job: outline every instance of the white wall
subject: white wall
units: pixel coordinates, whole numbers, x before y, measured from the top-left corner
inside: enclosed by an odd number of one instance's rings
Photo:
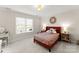
[[[40,31],[41,24],[41,20],[40,17],[31,15],[18,12],[13,11],[13,10],[2,8],[0,8],[0,25],[4,26],[5,27],[9,30],[10,34],[10,37],[9,42],[10,42],[22,39],[30,37],[34,35],[35,33]],[[42,18],[42,23],[46,23],[47,25],[56,26],[62,26],[63,23],[67,23],[71,25],[69,27],[69,31],[71,34],[73,39],[75,40],[79,40],[79,31],[78,33],[79,29],[79,26],[78,28],[79,24],[79,9],[75,10],[73,10],[66,12],[55,15],[53,15],[57,18],[57,22],[54,24],[50,24],[49,20],[51,16],[46,17],[48,16]],[[15,24],[15,18],[16,16],[27,17],[33,18],[34,22],[34,32],[32,33],[25,33],[18,35],[16,35],[15,31],[16,33],[15,27],[16,29]]]
[[[49,20],[51,16],[46,17],[42,19],[42,23],[46,23],[47,25],[56,26],[62,26],[62,24],[69,24],[70,25],[68,31],[69,29],[69,31],[71,34],[73,40],[79,40],[79,9],[75,10],[73,10],[66,12],[55,15],[53,15],[57,18],[57,22],[54,24],[50,24]]]
[[[40,31],[40,29],[41,23],[39,22],[41,22],[40,17],[31,15],[18,12],[14,11],[10,9],[2,8],[0,8],[0,25],[5,27],[9,30],[10,36],[9,34],[10,37],[9,42],[11,42],[22,39],[31,37],[32,36],[36,33]],[[15,20],[16,22],[16,17],[20,17],[18,16],[23,17],[28,17],[33,19],[33,25],[34,29],[33,27],[34,31],[29,33],[24,33],[17,35],[16,34],[16,24]]]

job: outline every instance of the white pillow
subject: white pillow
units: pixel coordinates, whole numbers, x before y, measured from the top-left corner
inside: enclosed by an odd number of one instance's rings
[[[51,28],[50,29],[51,33],[57,33],[55,29]]]
[[[49,30],[46,31],[47,33],[51,33],[51,31]]]

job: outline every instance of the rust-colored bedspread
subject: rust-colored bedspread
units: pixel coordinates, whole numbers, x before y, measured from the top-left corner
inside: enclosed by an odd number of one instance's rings
[[[55,33],[51,34],[52,33],[43,32],[45,33],[40,33],[35,35],[34,38],[36,40],[49,46],[50,46],[56,42],[54,41],[57,41],[59,37],[59,33]]]

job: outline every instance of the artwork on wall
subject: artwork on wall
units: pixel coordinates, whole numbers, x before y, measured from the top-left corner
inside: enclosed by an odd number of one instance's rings
[[[50,23],[53,24],[56,22],[56,18],[55,17],[51,17],[50,19]]]

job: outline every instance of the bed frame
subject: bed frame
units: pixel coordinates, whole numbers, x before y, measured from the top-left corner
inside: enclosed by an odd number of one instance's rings
[[[43,43],[38,41],[39,40],[34,39],[34,44],[35,42],[41,45],[49,50],[49,52],[51,52],[51,48],[57,43],[57,41],[61,39],[61,27],[57,26],[52,27],[54,26],[47,26],[45,31],[50,30],[48,29],[52,28],[56,29],[56,32],[59,33],[60,33],[58,40],[54,42],[55,43],[50,46],[47,45]]]

